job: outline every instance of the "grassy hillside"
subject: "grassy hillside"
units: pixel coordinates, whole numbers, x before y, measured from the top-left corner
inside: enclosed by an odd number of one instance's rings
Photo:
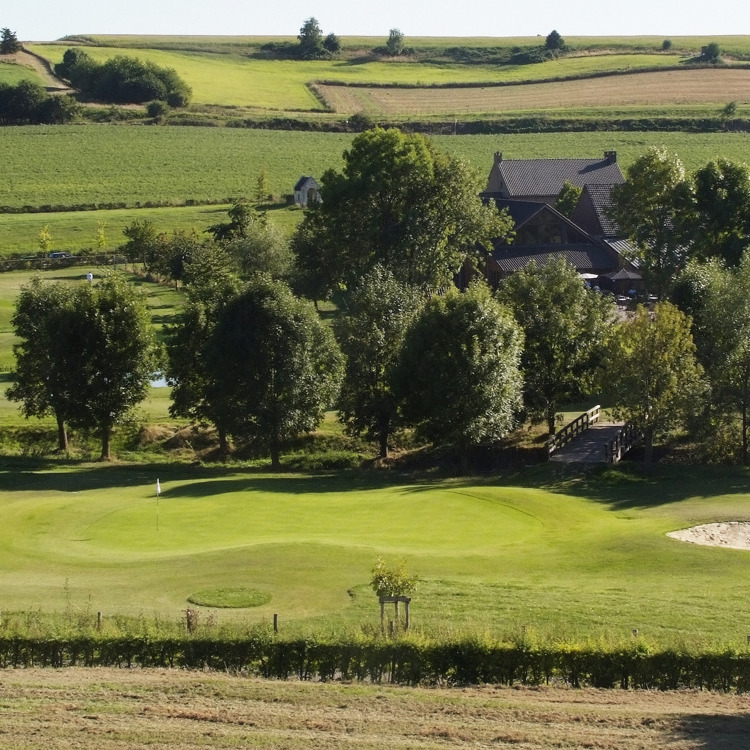
[[[661,51],[661,41],[654,38],[569,40],[572,51],[557,59],[534,64],[511,64],[512,53],[544,43],[539,38],[482,40],[434,39],[409,40],[414,54],[395,59],[371,54],[379,40],[345,39],[342,56],[330,60],[302,61],[275,58],[263,50],[263,43],[292,43],[290,39],[183,37],[83,37],[85,49],[99,62],[119,54],[130,54],[176,70],[193,89],[193,109],[209,106],[240,108],[242,112],[332,113],[346,115],[362,110],[388,117],[414,113],[413,100],[396,97],[385,104],[374,98],[364,104],[316,89],[311,84],[322,82],[345,85],[425,88],[466,84],[490,86],[587,78],[622,72],[685,68],[686,57],[694,57],[707,41],[694,38],[677,39],[668,51]],[[664,86],[658,94],[639,96],[643,86],[618,77],[612,88],[625,89],[623,103],[635,103],[646,107],[658,104],[660,113],[685,101],[716,105],[731,100],[750,101],[747,83],[725,79],[721,71],[720,84],[701,88],[688,74],[679,85]],[[434,107],[428,102],[416,111],[423,115],[441,115],[447,112],[496,116],[507,110],[550,109],[548,92],[530,87],[513,107],[486,97],[464,98],[452,111],[448,105],[456,97],[448,92],[442,95],[443,102]],[[586,96],[572,99],[564,90],[555,109],[609,104],[609,95],[603,98],[599,88],[579,83]],[[67,45],[57,43],[30,47],[53,64],[60,61]],[[750,39],[734,36],[725,42],[725,50],[733,50],[736,58],[750,58]]]
[[[39,84],[43,83],[41,78],[37,72],[25,66],[16,64],[13,62],[6,62],[0,59],[0,84],[16,85],[22,81],[30,81]]]

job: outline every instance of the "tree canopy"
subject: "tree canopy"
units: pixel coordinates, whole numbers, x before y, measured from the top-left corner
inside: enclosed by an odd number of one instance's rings
[[[405,38],[403,33],[397,28],[394,28],[390,30],[388,38],[386,42],[386,49],[389,55],[394,56],[399,56],[404,52],[405,46]]]
[[[233,295],[230,289],[218,292],[211,301],[195,302],[188,307],[173,332],[169,347],[170,358],[169,377],[174,386],[173,413],[207,419],[215,423],[225,448],[228,435],[253,448],[270,450],[272,466],[279,467],[281,441],[315,428],[336,397],[343,365],[341,356],[332,334],[309,304],[295,298],[284,284],[257,277]]]
[[[486,285],[475,284],[464,294],[454,288],[428,301],[406,333],[400,357],[394,373],[394,386],[405,421],[416,428],[418,435],[436,444],[454,444],[465,454],[472,445],[498,440],[514,427],[522,399],[522,379],[519,367],[524,336],[511,314],[494,299]]]
[[[377,128],[357,135],[344,155],[344,169],[340,172],[328,169],[321,178],[322,203],[308,208],[294,241],[298,273],[309,279],[308,294],[323,296],[338,285],[353,289],[361,277],[377,264],[389,269],[400,282],[423,287],[438,287],[449,283],[467,258],[474,255],[480,246],[489,247],[493,238],[506,236],[512,229],[512,221],[493,207],[483,205],[478,195],[478,178],[464,163],[437,150],[428,139],[420,135],[407,135],[396,129],[384,130]]]
[[[10,389],[9,397],[23,402],[23,409],[27,416],[40,416],[52,410],[58,421],[59,446],[67,446],[64,423],[96,432],[101,440],[101,459],[110,459],[110,441],[113,428],[145,396],[152,375],[158,367],[159,349],[145,304],[135,288],[115,277],[108,277],[95,285],[86,284],[73,289],[57,284],[48,285],[36,280],[21,292],[14,317],[14,327],[21,340],[15,349],[17,360],[15,383]]]
[[[554,434],[556,412],[560,403],[582,397],[592,385],[594,375],[602,355],[605,340],[614,317],[613,303],[595,291],[587,289],[574,267],[561,258],[542,266],[532,262],[503,281],[497,292],[498,300],[509,308],[524,331],[525,343],[521,359],[524,376],[524,402],[531,415],[546,420],[550,434]]]
[[[144,61],[134,57],[117,56],[98,64],[85,50],[70,48],[64,53],[62,62],[55,65],[55,73],[68,81],[85,95],[95,100],[116,103],[142,103],[158,100],[164,101],[172,107],[184,107],[189,101],[192,93],[190,88],[178,75],[174,69],[161,67],[149,61]]]
[[[365,276],[357,289],[347,300],[346,313],[338,322],[336,333],[342,350],[346,357],[346,365],[339,402],[339,417],[351,433],[364,435],[378,441],[380,457],[388,457],[388,442],[397,420],[397,403],[392,386],[392,371],[398,358],[406,331],[422,303],[423,297],[418,291],[396,281],[391,272],[377,265]]]
[[[644,432],[646,448],[645,463],[651,463],[654,438],[685,422],[686,417],[694,412],[697,401],[704,392],[703,369],[697,361],[695,345],[690,331],[690,319],[668,301],[655,304],[653,311],[639,305],[634,316],[616,326],[604,360],[601,383],[603,389],[615,406],[615,414],[635,423]]]
[[[660,296],[666,291],[679,269],[684,266],[686,259],[686,248],[679,226],[680,213],[690,187],[680,158],[663,148],[651,148],[626,169],[626,182],[611,188],[612,203],[609,213],[621,231],[631,238],[635,245],[637,256],[650,289]]]

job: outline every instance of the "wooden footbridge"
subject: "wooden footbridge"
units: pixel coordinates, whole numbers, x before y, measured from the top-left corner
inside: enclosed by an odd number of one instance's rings
[[[641,440],[641,434],[633,425],[620,422],[601,422],[601,407],[598,405],[583,413],[566,425],[547,441],[547,450],[550,461],[569,463],[618,463],[628,450]]]

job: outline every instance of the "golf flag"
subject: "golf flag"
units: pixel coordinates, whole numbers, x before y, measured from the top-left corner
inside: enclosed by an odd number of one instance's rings
[[[157,497],[160,495],[161,491],[160,482],[158,478],[156,481],[156,491]]]

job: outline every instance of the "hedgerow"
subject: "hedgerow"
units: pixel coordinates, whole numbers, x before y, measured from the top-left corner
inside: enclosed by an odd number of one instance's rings
[[[0,638],[0,668],[89,666],[110,667],[144,667],[229,670],[272,679],[329,680],[336,679],[412,685],[425,684],[469,684],[536,685],[554,683],[577,687],[656,689],[661,690],[689,689],[750,692],[750,650],[730,647],[694,652],[679,649],[653,650],[638,641],[627,647],[528,644],[523,642],[509,644],[478,638],[439,642],[407,634],[394,638],[376,636],[358,637],[341,640],[311,637],[291,639],[260,633],[250,637],[223,640],[207,637],[162,638],[149,636],[44,638],[16,636]]]

